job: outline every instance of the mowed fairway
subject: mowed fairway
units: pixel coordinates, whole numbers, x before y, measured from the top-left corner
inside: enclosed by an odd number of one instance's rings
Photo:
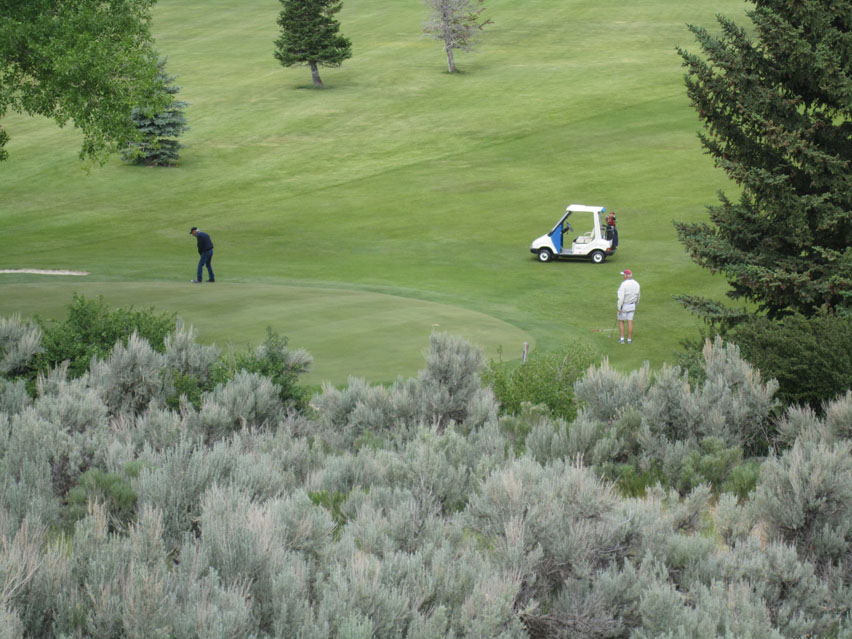
[[[351,373],[380,383],[421,369],[430,330],[446,330],[482,344],[488,356],[519,357],[524,340],[547,350],[584,340],[622,369],[670,361],[683,338],[695,335],[697,322],[672,299],[678,292],[722,296],[727,287],[690,262],[676,238],[672,220],[703,220],[719,189],[734,190],[703,153],[696,136],[700,124],[686,97],[676,44],[695,50],[685,23],[714,27],[716,12],[741,19],[744,4],[728,0],[710,4],[677,0],[596,1],[486,0],[490,24],[477,51],[456,56],[460,74],[448,75],[441,44],[420,36],[426,10],[420,0],[344,0],[341,31],[353,41],[353,57],[339,68],[321,70],[326,90],[313,90],[307,68],[282,69],[272,55],[280,4],[273,0],[159,0],[152,23],[158,46],[189,105],[180,167],[155,169],[126,165],[116,158],[85,173],[77,159],[80,136],[40,118],[6,117],[2,123],[11,136],[9,160],[0,165],[0,269],[57,268],[90,271],[85,278],[0,274],[0,314],[62,316],[74,291],[118,304],[175,312],[199,329],[201,341],[240,345],[258,343],[269,325],[315,357],[311,380],[343,383]],[[569,203],[604,205],[618,215],[621,243],[617,256],[598,266],[585,262],[537,263],[527,249],[534,238],[548,231]],[[634,345],[620,348],[610,337],[615,317],[615,293],[623,268],[631,268],[643,289]],[[192,286],[197,254],[188,229],[195,224],[212,234],[217,284]]]
[[[116,284],[96,282],[75,282],[72,289],[88,298],[102,295],[115,305],[140,307],[140,300],[159,309],[183,309],[192,304],[194,326],[207,340],[232,349],[258,345],[265,337],[265,326],[285,330],[293,348],[309,344],[321,345],[322,357],[316,357],[309,377],[311,381],[345,380],[347,375],[378,379],[411,374],[414,361],[421,367],[431,331],[444,331],[465,337],[493,354],[504,344],[517,344],[528,338],[523,331],[496,318],[459,307],[369,292],[270,285],[217,284],[214,292],[197,287],[188,292],[182,287],[155,282]],[[68,283],[33,283],[3,286],[7,296],[4,307],[25,307],[46,316],[56,315],[56,299],[67,299]]]

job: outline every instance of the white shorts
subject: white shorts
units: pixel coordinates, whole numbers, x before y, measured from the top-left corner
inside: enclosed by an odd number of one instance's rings
[[[623,321],[628,320],[632,321],[636,307],[636,303],[625,303],[618,312],[618,320]]]

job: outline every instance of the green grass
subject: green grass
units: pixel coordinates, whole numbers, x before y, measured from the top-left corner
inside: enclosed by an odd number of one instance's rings
[[[0,167],[0,268],[72,268],[91,272],[85,279],[0,274],[0,313],[62,315],[72,292],[176,312],[199,329],[202,341],[241,344],[261,341],[267,324],[315,356],[314,381],[344,382],[350,373],[383,382],[419,369],[432,325],[474,339],[492,356],[518,357],[524,340],[548,350],[580,338],[623,369],[670,361],[682,338],[693,335],[698,323],[671,299],[684,292],[721,296],[727,286],[690,262],[676,238],[671,220],[700,220],[720,189],[733,190],[699,147],[697,117],[687,103],[676,43],[695,50],[685,23],[713,26],[715,13],[741,17],[743,4],[729,0],[710,5],[669,0],[602,1],[488,0],[491,20],[477,51],[456,56],[460,74],[448,75],[441,44],[419,36],[426,9],[416,1],[344,0],[341,31],[353,41],[353,57],[340,68],[321,70],[326,90],[313,90],[307,68],[283,69],[271,55],[279,4],[271,0],[160,0],[153,17],[157,44],[190,107],[180,167],[162,169],[128,166],[116,158],[86,174],[77,160],[80,136],[40,118],[7,117],[10,159]],[[616,257],[597,267],[586,262],[536,263],[528,243],[551,228],[568,203],[603,205],[618,214],[621,244]],[[643,290],[632,347],[619,347],[609,336],[615,317],[615,293],[623,267],[632,269]],[[218,284],[191,288],[197,254],[188,229],[194,224],[212,233]]]

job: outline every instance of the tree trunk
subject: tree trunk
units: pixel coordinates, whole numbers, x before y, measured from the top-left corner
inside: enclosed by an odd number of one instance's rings
[[[311,69],[312,77],[315,88],[323,88],[323,84],[320,77],[317,64],[314,60],[309,63]]]
[[[449,73],[454,73],[456,69],[455,66],[452,46],[448,42],[445,46],[446,54],[447,54],[448,64]]]

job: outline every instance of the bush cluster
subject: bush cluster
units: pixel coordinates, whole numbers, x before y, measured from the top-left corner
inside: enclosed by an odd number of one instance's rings
[[[846,392],[852,385],[852,317],[848,314],[818,314],[808,318],[796,313],[777,320],[757,315],[745,315],[732,327],[726,328],[721,335],[728,341],[738,345],[744,357],[768,379],[775,379],[779,384],[776,396],[783,405],[807,405],[819,412],[823,404]],[[701,382],[700,357],[703,340],[690,340],[683,344],[684,350],[680,357],[682,366],[689,369],[693,381]]]
[[[573,388],[574,384],[593,362],[593,355],[588,345],[578,342],[567,345],[563,352],[543,351],[533,351],[523,364],[504,362],[500,359],[490,361],[482,375],[483,381],[491,386],[501,406],[501,410],[508,414],[516,414],[522,410],[522,404],[526,403],[545,406],[552,415],[570,421],[576,416],[577,409]]]
[[[75,377],[64,364],[40,373],[32,396],[9,368],[0,391],[0,628],[3,638],[356,638],[421,639],[482,638],[852,637],[852,454],[852,392],[825,407],[824,415],[800,408],[787,411],[777,425],[780,446],[756,471],[749,452],[762,446],[775,406],[773,383],[764,382],[730,344],[708,344],[703,353],[705,384],[693,388],[678,368],[620,374],[605,364],[589,368],[573,387],[581,409],[571,423],[531,404],[502,417],[493,391],[482,383],[482,354],[473,345],[445,334],[433,334],[424,370],[385,388],[353,378],[345,389],[327,388],[301,403],[274,381],[306,367],[307,353],[291,353],[274,333],[262,347],[240,356],[240,370],[194,340],[192,329],[176,325],[159,350],[132,332]],[[27,359],[33,326],[14,318],[4,330],[0,356]],[[600,472],[610,464],[664,479],[631,496]],[[183,395],[173,406],[175,372],[195,381],[197,401]],[[751,481],[753,491],[725,492],[726,486]]]
[[[743,498],[753,487],[756,480],[753,457],[766,455],[770,447],[778,401],[773,397],[778,385],[774,380],[764,382],[759,372],[741,358],[738,347],[717,340],[705,344],[700,365],[702,383],[693,386],[686,371],[677,366],[666,366],[654,374],[647,367],[626,374],[611,368],[605,359],[600,366],[592,366],[574,386],[580,409],[577,417],[570,425],[563,421],[539,420],[527,439],[530,453],[541,461],[581,456],[585,463],[612,480],[617,480],[626,495],[642,495],[647,487],[659,483],[684,495],[702,484],[710,484],[716,492],[733,491]]]

